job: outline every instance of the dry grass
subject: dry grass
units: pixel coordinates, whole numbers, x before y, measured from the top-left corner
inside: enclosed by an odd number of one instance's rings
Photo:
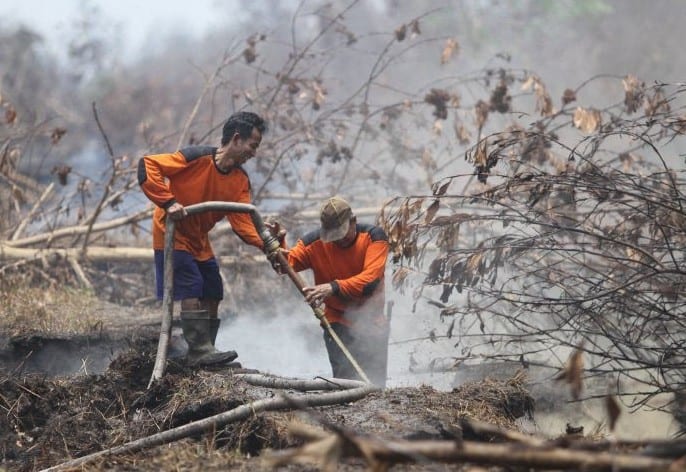
[[[39,332],[44,335],[76,335],[92,333],[98,329],[102,322],[93,307],[100,303],[96,296],[91,292],[70,287],[60,287],[47,289],[34,287],[24,287],[4,281],[0,286],[0,297],[3,301],[0,307],[0,329],[11,337],[28,333]]]
[[[534,409],[534,402],[526,386],[526,374],[522,371],[518,371],[514,376],[505,381],[486,378],[477,382],[469,382],[453,390],[453,394],[460,400],[455,406],[457,415],[482,421],[508,429],[516,429],[515,420],[520,417],[533,415]]]
[[[108,458],[88,466],[85,470],[99,471],[112,470],[151,471],[168,470],[193,472],[198,471],[223,471],[227,470],[242,471],[269,470],[273,469],[262,468],[259,460],[251,460],[237,450],[218,449],[211,441],[198,441],[190,439],[185,439],[168,445],[164,445],[133,455]]]

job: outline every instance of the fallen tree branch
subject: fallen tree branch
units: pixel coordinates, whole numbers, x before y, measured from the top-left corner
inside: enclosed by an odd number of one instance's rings
[[[24,218],[18,226],[10,238],[12,240],[16,240],[23,231],[28,223],[34,216],[36,212],[40,206],[47,198],[52,192],[54,188],[54,182],[51,182],[46,188],[29,212]]]
[[[285,389],[289,389],[301,391],[328,390],[337,390],[358,388],[364,386],[369,386],[364,382],[355,380],[336,378],[300,379],[289,378],[259,374],[241,374],[235,376],[242,379],[252,385],[268,388]]]
[[[561,448],[537,447],[527,446],[521,443],[501,443],[497,444],[468,441],[424,441],[392,440],[386,441],[375,438],[354,437],[355,447],[342,447],[341,443],[336,444],[332,434],[319,440],[314,444],[309,444],[299,448],[276,453],[269,460],[270,464],[277,466],[308,459],[324,462],[330,455],[330,447],[338,447],[344,456],[353,457],[362,457],[377,463],[394,464],[428,460],[449,463],[466,463],[486,465],[519,466],[541,470],[568,469],[590,471],[612,471],[657,472],[670,470],[673,460],[623,453],[595,452],[572,450]],[[341,442],[347,442],[351,438],[341,438]]]
[[[48,241],[54,241],[66,237],[75,236],[87,233],[89,229],[88,225],[78,225],[69,227],[61,228],[51,232],[36,235],[20,239],[4,241],[5,246],[15,247],[24,247]],[[107,221],[95,224],[91,227],[91,232],[101,232],[116,228],[127,224],[136,223],[150,218],[152,214],[152,208],[147,208],[136,213]],[[319,211],[302,211],[295,216],[304,220],[319,220]],[[379,209],[370,207],[371,208],[361,208],[355,211],[356,215],[361,217],[378,215]],[[217,224],[215,232],[224,232],[230,230],[231,226],[226,222]],[[265,213],[264,218],[275,218],[280,215]]]
[[[89,225],[80,225],[62,228],[57,230],[11,241],[4,241],[5,244],[12,247],[24,247],[48,241],[54,241],[61,238],[89,233]],[[133,214],[95,224],[90,228],[90,232],[101,232],[129,224],[145,220],[152,215],[152,209],[149,208]]]
[[[83,254],[80,248],[17,248],[11,246],[3,240],[0,244],[0,260],[30,260],[51,257],[86,259],[92,261],[112,262],[116,261],[125,262],[152,262],[154,258],[153,248],[119,247],[89,246]],[[251,264],[264,263],[266,259],[262,254],[239,256],[219,256],[220,263],[229,265],[240,264]]]
[[[222,413],[153,435],[129,442],[123,445],[101,451],[62,463],[44,470],[49,471],[65,470],[80,466],[95,459],[111,456],[134,453],[149,448],[176,441],[191,436],[218,429],[229,423],[243,420],[264,411],[288,411],[300,408],[324,406],[356,401],[373,392],[378,391],[378,387],[360,382],[348,381],[355,382],[356,387],[345,391],[302,395],[298,397],[288,397],[284,395],[272,398],[255,401]],[[316,385],[324,384],[324,381]],[[335,378],[332,382],[339,380]]]
[[[92,290],[93,287],[79,263],[76,257],[67,257],[67,260],[78,279],[81,283],[83,287],[87,289]]]

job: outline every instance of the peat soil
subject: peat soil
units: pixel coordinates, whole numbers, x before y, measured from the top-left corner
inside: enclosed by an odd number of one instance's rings
[[[278,390],[250,385],[237,375],[247,369],[199,370],[188,368],[176,355],[172,344],[165,377],[147,389],[156,355],[159,325],[155,310],[148,315],[113,306],[113,318],[105,320],[93,334],[46,338],[36,332],[0,341],[0,459],[0,469],[23,471],[43,470],[76,458],[112,448],[230,410],[253,401],[279,395]],[[523,376],[504,381],[488,379],[464,385],[449,392],[441,392],[429,387],[388,389],[370,394],[359,401],[307,410],[261,413],[216,429],[131,453],[105,455],[71,470],[255,470],[270,469],[264,461],[274,451],[302,446],[303,440],[291,434],[290,426],[295,419],[320,427],[334,425],[359,434],[388,439],[449,439],[462,418],[471,418],[510,428],[515,427],[517,418],[533,415],[534,401],[526,390]],[[393,470],[445,470],[450,466],[439,464],[400,465]],[[365,470],[364,462],[349,458],[340,465],[339,470]],[[288,465],[279,468],[286,470],[319,470],[315,465]]]

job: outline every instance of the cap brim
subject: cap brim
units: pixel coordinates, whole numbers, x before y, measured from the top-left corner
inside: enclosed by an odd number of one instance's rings
[[[331,242],[339,240],[344,238],[348,232],[350,225],[350,220],[338,227],[334,228],[329,228],[327,229],[322,227],[320,230],[320,239],[324,242]]]

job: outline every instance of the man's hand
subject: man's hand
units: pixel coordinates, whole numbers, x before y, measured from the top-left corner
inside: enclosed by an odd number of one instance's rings
[[[283,267],[281,261],[284,261],[285,264],[287,264],[288,252],[290,251],[280,248],[275,251],[266,255],[276,273],[281,274],[281,275],[286,274],[286,267]],[[283,255],[283,259],[279,257],[279,254]]]
[[[287,233],[286,229],[281,227],[280,223],[276,220],[272,220],[267,222],[266,220],[265,225],[272,235],[277,238],[280,244],[283,245]]]
[[[187,216],[187,212],[184,206],[177,202],[175,202],[165,210],[167,214],[172,220],[177,221]]]
[[[310,304],[316,306],[320,305],[324,300],[327,297],[333,294],[333,286],[329,283],[308,287],[304,287],[303,290],[305,297],[306,301]]]

